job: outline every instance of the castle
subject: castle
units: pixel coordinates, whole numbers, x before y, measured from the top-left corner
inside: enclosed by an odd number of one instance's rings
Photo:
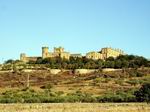
[[[46,58],[60,57],[60,58],[69,60],[70,57],[80,57],[81,59],[82,55],[80,54],[70,54],[70,53],[65,51],[64,48],[60,47],[56,48],[57,47],[54,47],[54,51],[53,52],[49,52],[49,48],[47,47],[42,47],[42,57],[37,57],[39,56],[35,57],[27,57],[25,53],[22,53],[20,56],[20,60],[24,62],[35,61],[39,58],[45,59]]]
[[[102,48],[101,51],[97,52],[93,51],[86,54],[86,58],[90,59],[94,59],[95,60],[100,59],[104,60],[110,57],[114,57],[115,58],[119,56],[120,55],[124,55],[124,52],[122,50],[118,49],[114,49],[110,47],[111,48],[105,47],[107,48]]]
[[[56,48],[57,47],[54,47],[54,51],[53,52],[49,52],[49,48],[47,47],[42,47],[42,57],[38,56],[36,57],[29,57],[25,55],[27,54],[23,53],[20,56],[20,60],[24,62],[35,61],[39,58],[45,59],[46,58],[60,57],[60,58],[69,60],[70,57],[81,57],[79,58],[84,57],[80,54],[70,54],[70,52],[67,52],[63,49],[65,48],[60,47]],[[104,60],[108,58],[109,57],[113,57],[115,58],[119,56],[120,55],[124,55],[124,52],[123,51],[119,49],[115,49],[106,47],[107,48],[102,48],[101,51],[97,52],[94,51],[90,52],[89,51],[86,55],[86,58],[96,60],[100,59]]]

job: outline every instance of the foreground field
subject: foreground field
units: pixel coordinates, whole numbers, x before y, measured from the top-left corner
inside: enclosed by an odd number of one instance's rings
[[[101,104],[95,103],[90,103],[86,104],[80,103],[61,103],[57,104],[1,104],[0,107],[0,112],[150,112],[150,104],[142,103],[119,103],[99,103]]]

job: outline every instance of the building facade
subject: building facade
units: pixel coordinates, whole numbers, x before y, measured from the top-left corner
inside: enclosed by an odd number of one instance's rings
[[[90,52],[86,54],[86,58],[95,60],[102,59],[103,59],[103,55],[100,53],[93,51],[91,52]]]
[[[121,55],[124,55],[124,52],[123,51],[119,49],[115,49],[106,47],[107,48],[102,48],[101,51],[97,52],[92,51],[94,52],[90,52],[86,54],[86,58],[90,59],[94,59],[95,60],[100,59],[104,60],[110,57],[114,57],[115,58]]]
[[[103,58],[106,59],[110,57],[114,57],[115,58],[121,55],[124,55],[124,52],[123,51],[119,49],[109,48],[105,47],[107,48],[102,48],[101,52],[99,53],[103,54]]]

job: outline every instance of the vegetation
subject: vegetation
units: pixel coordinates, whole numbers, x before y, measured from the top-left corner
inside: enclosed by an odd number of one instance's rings
[[[150,64],[150,63],[146,58],[138,56],[130,55],[122,55],[116,58],[110,57],[104,61],[105,60],[96,60],[88,59],[85,57],[80,58],[78,57],[76,58],[72,57],[71,56],[69,60],[58,58],[60,57],[52,58],[47,58],[45,59],[39,58],[36,62],[30,61],[29,64],[49,64],[47,65],[51,68],[68,69],[76,69],[80,68],[93,69],[110,68],[118,68],[116,69],[125,68],[131,68],[148,67]]]
[[[1,66],[3,70],[13,70],[8,72],[4,71],[0,71],[0,90],[1,88],[0,97],[0,103],[53,103],[72,102],[70,103],[79,102],[94,103],[107,102],[150,102],[150,94],[149,96],[150,91],[148,82],[150,82],[150,75],[149,77],[150,72],[149,65],[150,65],[148,60],[142,57],[130,55],[126,55],[124,56],[120,56],[115,59],[111,57],[105,60],[93,60],[85,58],[86,57],[80,58],[75,58],[71,57],[70,60],[60,59],[59,57],[55,58],[49,58],[43,59],[39,58],[36,62],[29,62],[27,65],[17,60],[7,60],[3,66]],[[99,69],[99,71],[92,73],[82,75],[74,73],[74,69],[79,69],[77,68],[95,69]],[[47,68],[72,69],[69,71],[67,71],[56,74],[51,74]],[[104,68],[116,68],[121,70],[108,72],[104,72],[102,69]],[[30,72],[30,70],[26,72],[21,69],[28,68],[33,68],[34,64],[34,69],[37,68],[37,70]],[[17,67],[19,65],[23,66],[23,68],[19,69],[19,71]],[[5,88],[10,88],[6,90]],[[19,88],[24,88],[22,90]]]
[[[125,93],[126,92],[122,92],[118,93],[113,94],[115,93],[113,93],[102,96],[98,98],[98,102],[119,102],[117,103],[124,102],[135,102],[135,100],[136,100],[134,95]]]
[[[142,86],[139,90],[135,92],[136,100],[139,102],[150,102],[150,83],[147,83],[143,85]]]
[[[72,93],[65,95],[61,92],[61,95],[60,92],[54,92],[45,90],[44,92],[36,92],[35,90],[31,89],[27,90],[20,90],[6,91],[1,94],[0,99],[0,103],[54,103],[71,102],[71,103],[78,102],[84,102],[88,103],[99,102],[135,102],[135,96],[132,94],[128,92],[122,92],[110,93],[102,96],[96,97],[91,94],[80,92],[82,91],[77,91],[74,93]]]
[[[78,102],[87,103],[93,103],[110,102],[119,102],[117,103],[124,102],[149,102],[150,100],[150,84],[144,84],[140,89],[136,91],[132,89],[132,90],[125,91],[123,90],[114,92],[114,91],[106,93],[106,94],[98,96],[95,96],[91,94],[80,91],[79,90],[73,93],[65,94],[65,93],[61,91],[55,92],[51,91],[51,87],[47,89],[43,89],[45,90],[42,92],[36,91],[32,89],[15,90],[11,90],[3,92],[0,96],[0,103],[65,103],[63,102],[72,103]]]
[[[29,61],[29,62],[25,64],[18,60],[12,60],[12,59],[5,61],[5,62],[1,68],[3,69],[1,70],[12,70],[16,72],[16,66],[20,66],[19,69],[29,68],[33,68],[32,67],[39,69],[37,68],[43,69],[47,68],[56,69],[72,69],[70,70],[79,69],[99,69],[101,72],[102,68],[109,68],[120,69],[135,68],[135,69],[139,68],[150,67],[150,61],[149,61],[145,58],[140,56],[128,55],[122,55],[116,58],[110,57],[109,58],[105,60],[100,60],[102,59],[96,60],[88,59],[85,57],[80,58],[78,57],[70,57],[70,59],[69,60],[60,58],[60,57],[51,58],[47,58],[43,59],[42,58],[38,58],[37,61]],[[139,75],[141,75],[140,73]]]

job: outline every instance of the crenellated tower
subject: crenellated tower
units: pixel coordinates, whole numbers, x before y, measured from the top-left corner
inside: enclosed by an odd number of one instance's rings
[[[25,53],[21,53],[20,56],[20,60],[24,62],[26,62],[26,54]]]
[[[42,57],[43,59],[49,57],[49,48],[47,47],[42,47]]]

